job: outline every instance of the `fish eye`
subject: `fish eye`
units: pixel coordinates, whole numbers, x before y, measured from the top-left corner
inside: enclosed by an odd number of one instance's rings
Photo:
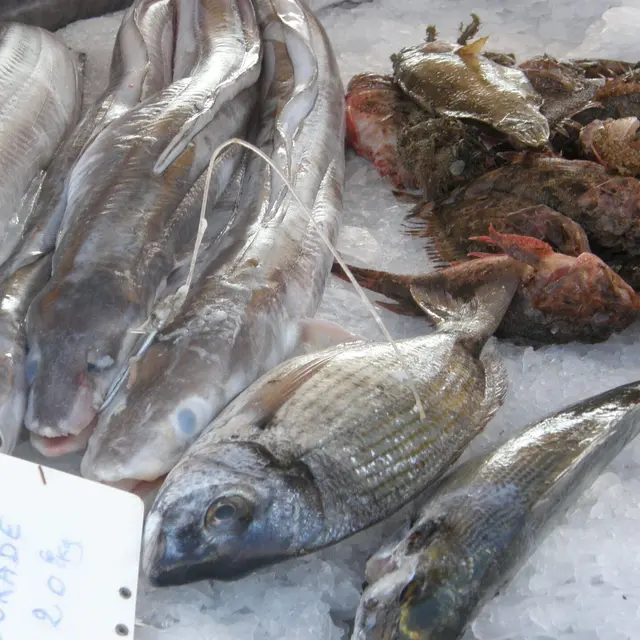
[[[37,360],[33,359],[26,362],[25,368],[25,376],[28,384],[31,385],[33,382],[37,373],[38,368],[38,364]]]
[[[212,503],[209,507],[205,515],[205,527],[212,528],[237,525],[238,524],[246,524],[251,520],[253,509],[252,505],[244,498],[240,496],[226,496]]]
[[[115,361],[112,357],[108,355],[104,355],[100,356],[96,354],[90,354],[87,359],[87,371],[91,373],[104,371],[108,369],[113,365]]]

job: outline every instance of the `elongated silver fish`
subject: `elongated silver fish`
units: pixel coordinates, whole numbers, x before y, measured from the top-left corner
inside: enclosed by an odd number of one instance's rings
[[[100,419],[81,465],[84,476],[130,488],[140,481],[152,481],[167,473],[206,426],[231,399],[262,374],[291,354],[297,341],[302,318],[315,312],[326,282],[331,256],[306,214],[290,195],[284,195],[281,181],[273,179],[271,170],[259,157],[251,157],[239,208],[249,221],[246,242],[221,266],[213,263],[193,290],[181,314],[135,366],[135,376]],[[313,211],[315,221],[331,239],[335,239],[342,212],[344,103],[342,85],[332,50],[323,29],[303,6],[294,0],[258,1],[265,52],[262,92],[265,96],[258,145],[290,174],[301,200]]]
[[[174,0],[138,0],[125,14],[117,35],[113,53],[108,86],[86,113],[71,134],[64,140],[47,169],[33,203],[29,208],[20,237],[13,250],[0,269],[0,282],[17,270],[53,250],[67,202],[70,171],[83,150],[94,137],[110,123],[126,113],[141,101],[168,85],[172,81],[173,27],[175,13],[173,6]]]
[[[326,547],[362,530],[393,514],[444,473],[502,404],[507,378],[497,351],[485,342],[499,323],[517,286],[518,277],[496,268],[495,279],[475,292],[463,285],[458,291],[447,292],[438,273],[425,291],[421,302],[441,327],[438,333],[397,342],[416,385],[426,415],[422,418],[407,380],[407,374],[391,345],[358,341],[286,361],[266,374],[233,401],[204,432],[167,477],[148,516],[144,537],[144,568],[155,585],[177,584],[207,578],[233,580],[259,567]]]
[[[4,261],[17,241],[26,212],[21,203],[28,190],[37,189],[37,178],[48,165],[57,147],[79,118],[82,104],[82,68],[80,57],[69,49],[55,36],[42,29],[13,23],[2,23],[0,29],[0,262]],[[32,194],[25,199],[29,204],[32,200]]]
[[[25,316],[29,305],[36,294],[43,288],[50,276],[51,264],[51,254],[15,273],[12,277],[0,285],[0,344],[2,363],[0,370],[0,453],[11,453],[16,445],[23,420],[26,405],[27,387],[24,374],[24,365],[26,349],[26,340],[24,326]]]
[[[0,21],[14,21],[43,28],[52,31],[59,29],[75,21],[87,19],[122,10],[132,4],[132,0],[3,0],[0,4]]]
[[[214,148],[231,136],[244,136],[256,99],[257,87],[250,86],[218,108],[217,114],[162,176],[153,173],[153,166],[164,149],[196,111],[210,108],[207,98],[238,69],[238,60],[244,60],[250,37],[258,51],[254,72],[257,80],[261,64],[261,47],[255,14],[249,0],[211,0],[195,2],[181,8],[198,12],[198,59],[191,75],[175,82],[136,106],[97,135],[76,163],[69,179],[67,205],[54,258],[52,280],[30,307],[27,320],[29,353],[26,371],[31,387],[25,425],[33,432],[46,437],[78,434],[91,422],[119,368],[128,357],[136,336],[130,332],[145,322],[170,273],[191,248],[198,224],[197,216],[176,219],[179,204],[205,168]],[[220,184],[228,183],[243,154],[229,152],[219,165]]]
[[[363,595],[356,617],[354,640],[452,640],[462,637],[467,626],[481,607],[514,575],[556,520],[564,515],[575,499],[640,431],[640,382],[622,386],[569,407],[528,428],[487,455],[466,464],[447,478],[428,501],[405,539],[395,546],[384,549],[372,557],[367,566],[368,586]]]

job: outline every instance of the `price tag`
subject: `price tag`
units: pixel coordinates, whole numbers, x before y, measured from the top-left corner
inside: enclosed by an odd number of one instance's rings
[[[20,459],[0,454],[0,634],[0,640],[115,640],[134,637],[135,609],[144,508],[141,499],[135,495]]]

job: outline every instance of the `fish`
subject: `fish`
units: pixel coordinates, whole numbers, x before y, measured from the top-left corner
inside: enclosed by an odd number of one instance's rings
[[[593,159],[622,176],[640,177],[640,145],[638,141],[637,134],[640,123],[636,117],[604,120],[595,120],[581,129],[579,136],[579,141],[584,153],[589,159]]]
[[[367,585],[356,613],[353,640],[453,640],[461,638],[480,608],[509,582],[530,555],[581,494],[640,431],[640,383],[632,382],[574,404],[530,426],[483,456],[473,459],[453,472],[423,501],[412,527],[399,543],[383,548],[370,559],[366,568]]]
[[[151,482],[165,475],[215,416],[242,390],[293,352],[306,324],[320,302],[331,264],[331,255],[305,211],[282,188],[282,183],[259,157],[249,159],[239,207],[246,231],[245,239],[230,250],[222,263],[216,259],[195,284],[177,318],[161,332],[156,341],[136,363],[135,378],[102,413],[82,461],[82,476],[131,490],[140,482]],[[344,91],[333,51],[324,30],[305,6],[295,0],[260,1],[256,4],[265,51],[260,132],[257,139],[258,146],[280,166],[328,239],[335,242],[342,215],[342,195],[344,180]]]
[[[52,254],[50,254],[16,272],[11,278],[0,285],[0,341],[2,357],[2,366],[0,370],[0,453],[11,454],[17,444],[26,407],[27,387],[24,374],[24,364],[26,352],[26,340],[24,328],[25,316],[29,305],[36,294],[44,287],[50,276]]]
[[[439,40],[404,48],[392,57],[394,81],[405,93],[430,114],[472,120],[486,124],[509,138],[516,146],[536,148],[543,147],[548,141],[550,133],[548,121],[540,111],[542,99],[534,89],[522,70],[515,67],[503,66],[481,54],[487,38],[482,38],[472,43],[461,45]]]
[[[20,236],[15,246],[0,268],[0,283],[15,271],[49,253],[55,248],[57,235],[63,218],[68,197],[69,175],[73,166],[89,142],[110,123],[122,116],[140,102],[170,83],[172,79],[171,59],[173,55],[173,36],[174,13],[172,0],[138,0],[126,11],[117,33],[111,63],[108,85],[60,145],[49,165],[31,205],[28,209]]]
[[[438,332],[395,342],[404,359],[404,367],[391,344],[357,340],[282,362],[244,391],[212,422],[167,476],[146,519],[142,567],[152,583],[163,587],[205,579],[232,580],[268,565],[330,546],[392,515],[425,489],[448,469],[501,406],[508,383],[502,361],[490,339],[517,288],[518,276],[498,265],[489,283],[474,290],[462,281],[457,288],[446,288],[444,279],[435,279],[432,289],[424,289],[421,302],[439,326]],[[410,373],[424,410],[423,418],[407,380]]]
[[[471,230],[468,223],[484,219],[484,226],[490,221],[498,228],[495,219],[502,210],[509,212],[535,205],[545,205],[579,225],[586,233],[591,251],[603,260],[625,279],[636,290],[640,285],[640,271],[638,267],[640,229],[638,225],[640,218],[640,181],[630,176],[615,176],[600,164],[585,160],[569,160],[551,155],[526,153],[519,158],[476,179],[433,207],[424,206],[414,212],[414,217],[426,220],[428,225],[423,234],[435,236],[436,252],[444,251],[443,258],[450,261],[460,259],[460,252],[451,251],[446,240],[453,238],[455,244],[461,239],[486,233]],[[465,246],[465,251],[478,249]],[[551,238],[540,238],[552,243]]]
[[[346,96],[346,142],[359,155],[372,162],[381,177],[389,177],[395,188],[415,188],[417,184],[415,176],[403,163],[398,151],[397,142],[402,128],[402,103],[408,101],[400,89],[395,86],[391,77],[370,73],[362,73],[352,77],[347,87]]]
[[[51,282],[34,300],[27,314],[28,357],[25,369],[30,388],[25,425],[34,434],[48,438],[79,435],[95,417],[115,377],[129,357],[137,338],[135,331],[146,322],[172,271],[191,255],[199,221],[192,208],[179,208],[181,201],[205,169],[214,149],[230,137],[245,135],[258,94],[255,83],[215,108],[217,112],[164,174],[152,171],[159,156],[198,110],[213,108],[207,99],[245,63],[248,49],[257,49],[253,73],[257,80],[262,64],[262,49],[254,10],[250,0],[213,0],[202,5],[198,2],[182,3],[181,10],[198,12],[198,58],[191,75],[176,81],[143,101],[98,133],[75,164],[69,178],[67,205],[57,239]],[[225,190],[241,160],[241,153],[231,149],[218,160],[214,184],[219,187],[212,202]]]
[[[28,207],[37,191],[42,174],[47,167],[60,143],[79,119],[82,102],[82,61],[80,56],[68,48],[54,35],[40,28],[11,23],[0,24],[0,150],[0,210],[0,263],[6,259],[18,239]]]
[[[488,236],[472,238],[476,242],[491,244],[503,251],[502,255],[474,252],[469,255],[480,259],[460,263],[441,270],[437,277],[477,284],[488,281],[493,265],[503,262],[520,274],[520,283],[495,335],[518,344],[538,346],[576,341],[591,343],[605,341],[615,332],[624,330],[636,320],[640,311],[640,298],[630,286],[598,257],[589,252],[582,253],[576,257],[554,252],[550,245],[534,238],[513,234],[501,234],[490,225]],[[380,306],[404,315],[423,315],[420,300],[422,289],[429,286],[435,275],[403,275],[349,266],[359,285],[397,301],[393,303],[378,302]],[[341,267],[334,262],[333,272],[346,281]]]
[[[4,0],[0,6],[0,21],[11,21],[39,27],[53,32],[73,22],[101,16],[108,13],[120,11],[132,4],[132,0]]]

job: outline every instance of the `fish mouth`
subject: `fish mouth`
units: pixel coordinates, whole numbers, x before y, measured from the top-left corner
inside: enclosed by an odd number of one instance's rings
[[[34,449],[43,456],[52,458],[59,457],[81,451],[85,449],[96,425],[95,418],[90,425],[77,434],[62,435],[56,434],[49,436],[33,432],[30,435],[30,442]]]

